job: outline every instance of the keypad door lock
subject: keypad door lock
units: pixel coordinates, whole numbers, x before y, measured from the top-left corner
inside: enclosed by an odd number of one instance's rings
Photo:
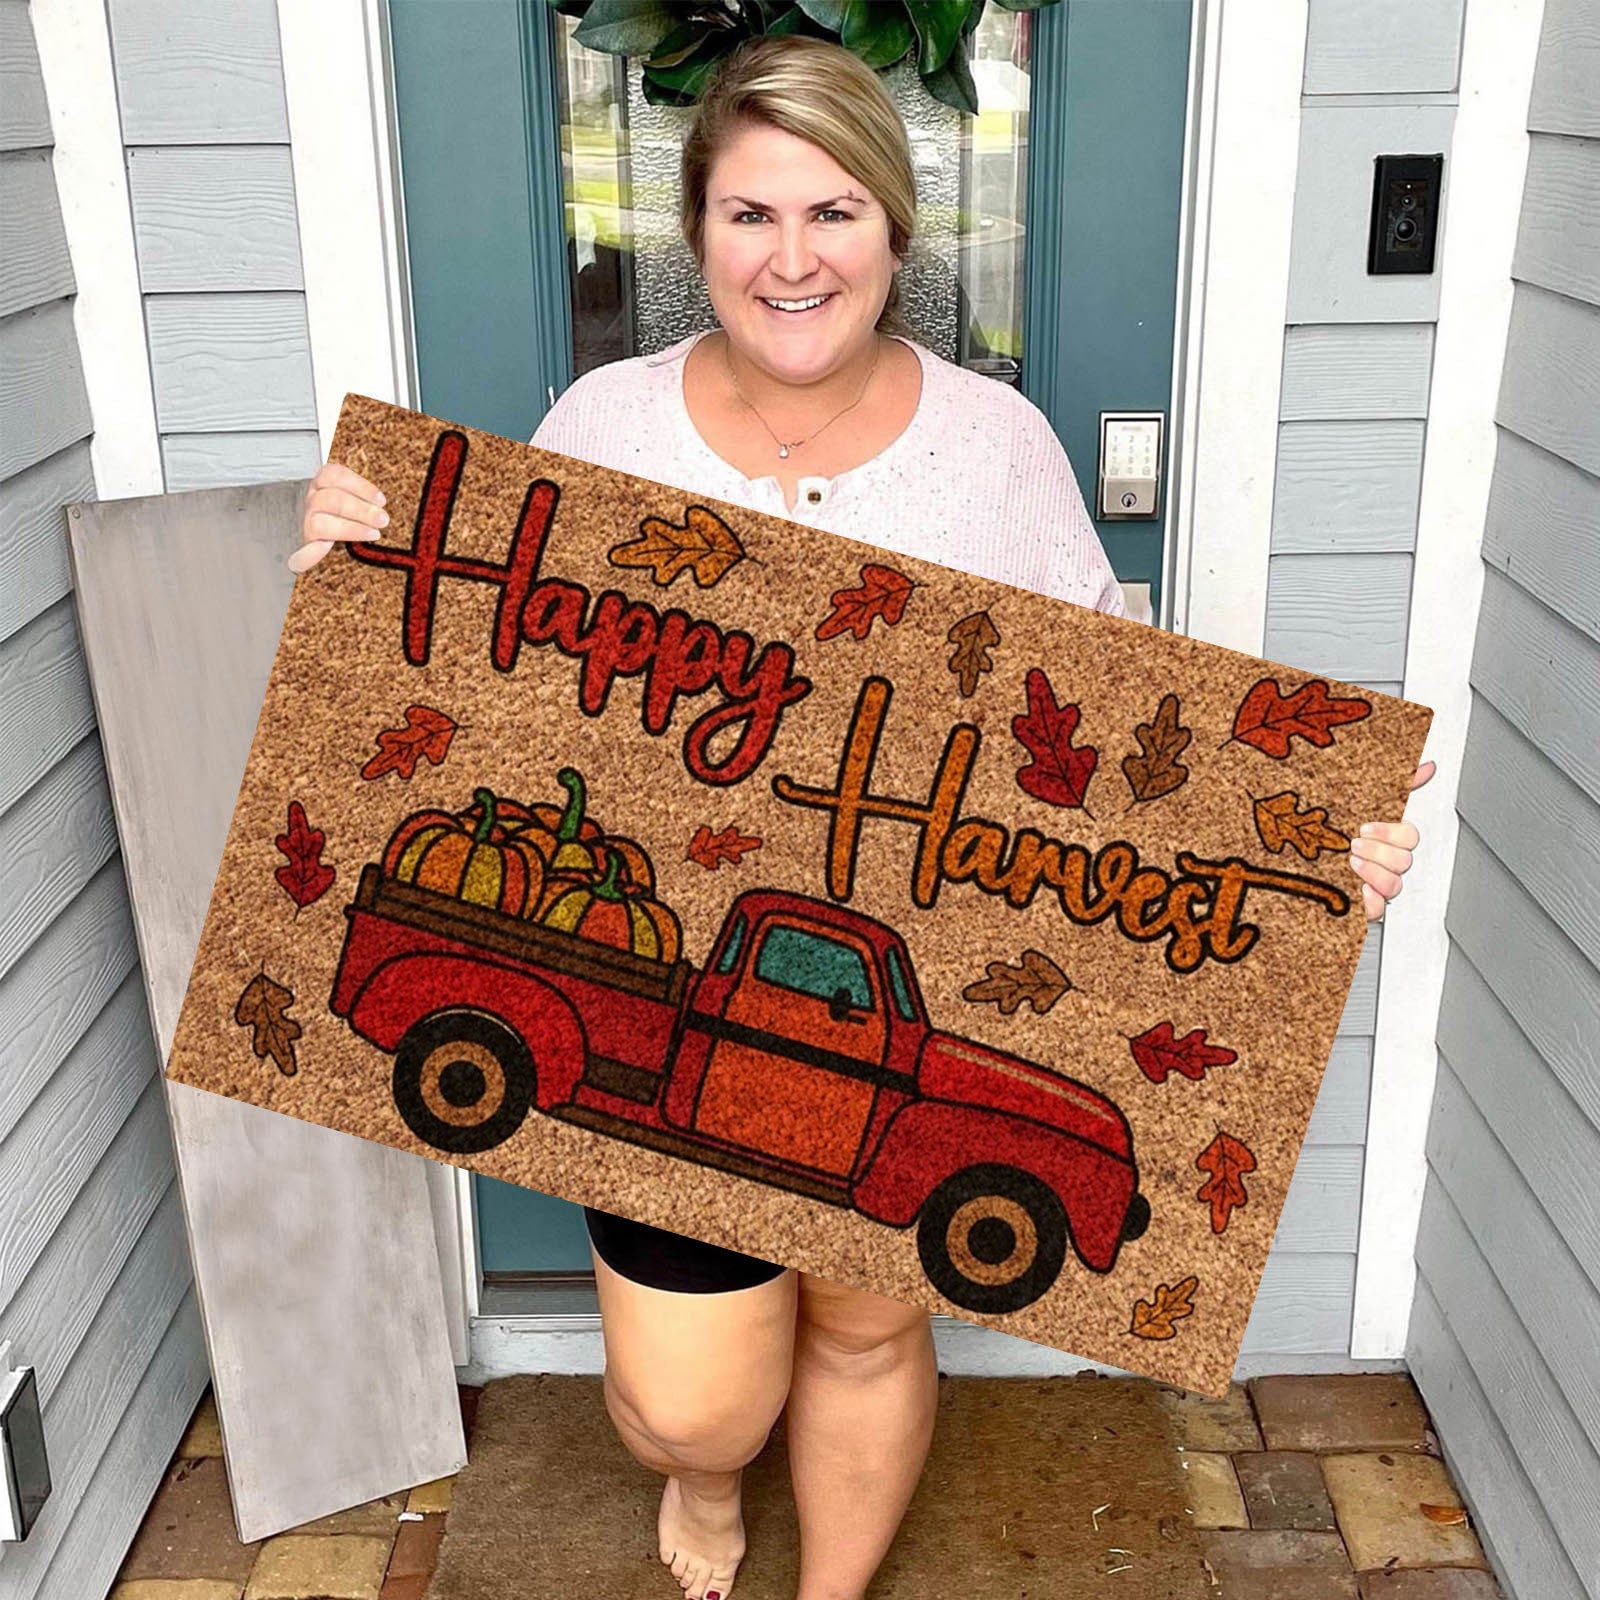
[[[1104,411],[1099,414],[1099,456],[1097,518],[1116,520],[1149,519],[1159,517],[1165,416],[1163,412]]]

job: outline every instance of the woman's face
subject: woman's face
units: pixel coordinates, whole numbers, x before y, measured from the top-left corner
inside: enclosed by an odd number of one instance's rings
[[[747,123],[721,146],[708,175],[703,267],[713,308],[738,352],[781,381],[797,384],[816,382],[867,347],[899,264],[890,250],[888,216],[863,185],[816,145],[770,125]]]

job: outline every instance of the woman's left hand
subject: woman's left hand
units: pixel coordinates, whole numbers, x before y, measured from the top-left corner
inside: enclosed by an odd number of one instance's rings
[[[1362,826],[1350,849],[1351,866],[1362,880],[1362,895],[1368,922],[1381,919],[1389,901],[1398,895],[1402,886],[1401,877],[1409,869],[1420,835],[1414,824],[1404,821],[1397,823],[1368,822]],[[1430,781],[1436,770],[1436,763],[1430,761],[1418,766],[1409,786],[1414,790]]]

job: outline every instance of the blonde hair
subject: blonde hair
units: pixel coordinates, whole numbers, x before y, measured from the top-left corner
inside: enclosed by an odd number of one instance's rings
[[[917,203],[914,169],[905,124],[876,72],[839,44],[804,36],[760,36],[741,45],[719,67],[697,105],[682,148],[680,219],[683,236],[697,262],[703,262],[708,177],[720,147],[741,125],[753,122],[773,126],[816,145],[867,188],[888,215],[890,251],[903,262],[914,234]],[[896,321],[898,282],[894,278],[878,322],[880,329]]]

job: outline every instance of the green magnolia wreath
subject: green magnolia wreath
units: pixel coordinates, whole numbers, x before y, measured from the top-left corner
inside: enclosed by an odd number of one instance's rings
[[[643,59],[642,88],[647,102],[682,107],[695,102],[716,64],[747,38],[763,35],[803,34],[839,42],[875,69],[882,70],[912,56],[923,84],[933,99],[973,115],[979,107],[969,61],[969,41],[983,14],[986,0],[711,0],[707,3],[674,3],[670,0],[549,0],[558,12],[582,19],[574,34],[579,43],[600,52]],[[1005,11],[1032,11],[1058,0],[994,0]]]

